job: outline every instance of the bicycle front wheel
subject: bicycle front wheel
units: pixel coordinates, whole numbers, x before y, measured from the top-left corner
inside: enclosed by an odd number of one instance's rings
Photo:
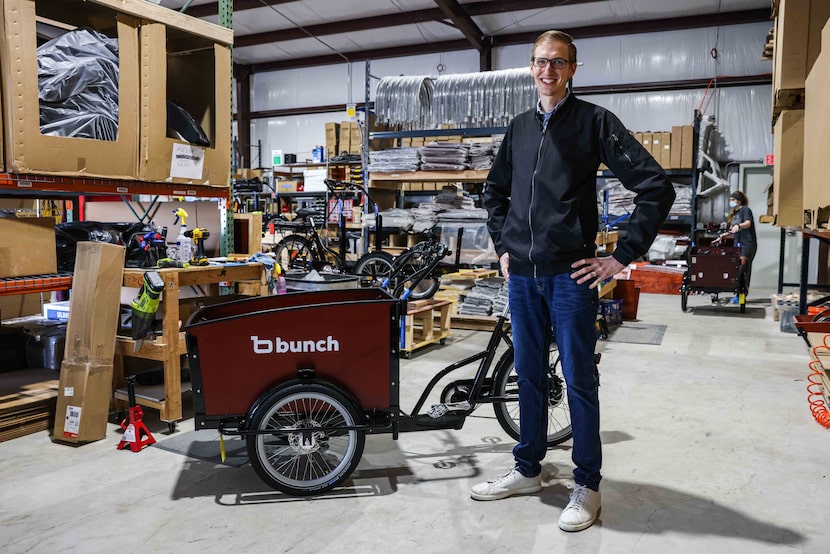
[[[247,439],[247,450],[252,465],[260,478],[274,488],[290,495],[305,496],[317,494],[330,490],[347,479],[359,463],[365,445],[365,432],[348,428],[360,424],[361,416],[357,409],[343,393],[331,386],[313,383],[289,385],[265,401],[261,411],[253,417],[252,428],[261,431],[273,431],[273,433],[249,435]]]
[[[380,287],[385,279],[390,275],[393,265],[394,258],[386,252],[380,251],[373,251],[361,257],[355,266],[354,270],[354,274],[361,277],[361,284],[372,287]]]
[[[276,245],[273,251],[277,262],[283,271],[291,269],[309,269],[314,258],[311,241],[300,235],[288,235]]]
[[[549,357],[548,386],[548,415],[547,446],[554,446],[571,438],[572,431],[566,383],[561,371],[561,365],[557,349],[552,345]],[[507,400],[494,403],[494,408],[497,419],[505,431],[515,440],[519,440],[519,429],[518,378],[514,365],[514,353],[512,347],[502,357],[499,361],[495,372],[494,395]]]

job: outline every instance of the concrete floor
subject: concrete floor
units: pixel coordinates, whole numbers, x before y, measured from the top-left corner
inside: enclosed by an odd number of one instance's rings
[[[366,552],[625,552],[648,553],[685,552],[830,552],[830,432],[813,421],[807,402],[808,355],[802,338],[781,332],[772,317],[768,291],[753,291],[744,316],[733,306],[712,306],[708,295],[690,297],[693,312],[681,313],[679,296],[641,295],[638,316],[641,322],[668,325],[661,346],[600,341],[604,453],[603,509],[600,521],[587,531],[568,535],[557,528],[558,517],[567,500],[566,485],[571,477],[570,442],[550,451],[544,463],[544,490],[538,494],[480,503],[469,499],[469,487],[512,466],[512,442],[486,407],[475,414],[461,431],[437,431],[368,437],[361,464],[346,487],[320,497],[296,499],[276,493],[260,481],[249,464],[235,467],[202,461],[151,446],[138,453],[115,450],[120,436],[113,424],[106,439],[79,447],[54,444],[46,432],[0,444],[0,543],[4,552]],[[402,363],[403,405],[409,408],[434,370],[484,347],[487,333],[456,330],[446,346],[428,348]],[[170,436],[157,421],[153,428],[160,443],[194,428],[190,417]],[[216,431],[203,431],[206,441]]]

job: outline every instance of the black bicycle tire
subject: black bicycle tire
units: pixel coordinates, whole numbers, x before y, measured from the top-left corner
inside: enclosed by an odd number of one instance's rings
[[[277,263],[279,263],[282,271],[286,271],[290,269],[308,269],[307,265],[314,261],[318,261],[313,248],[312,243],[309,239],[300,235],[291,234],[285,237],[277,243],[273,250]],[[308,258],[305,263],[296,263],[297,257],[289,257],[288,263],[284,264],[282,258],[282,251],[287,249],[286,244],[293,243],[291,242],[303,245],[297,252],[308,252]],[[287,265],[287,267],[282,266]]]
[[[493,395],[498,396],[503,394],[506,388],[505,381],[509,378],[513,365],[513,349],[511,348],[504,353],[497,363],[493,385]],[[515,440],[519,440],[519,432],[518,427],[514,425],[515,421],[508,411],[508,404],[516,405],[516,402],[494,402],[493,406],[496,417],[504,431]],[[565,401],[563,416],[567,416],[568,424],[562,427],[558,432],[548,435],[547,446],[552,447],[569,440],[572,436],[572,428],[570,422],[570,414],[567,402],[567,390],[563,377],[559,376],[565,389],[560,402]],[[557,366],[561,366],[561,362],[557,360],[554,365],[554,371]]]
[[[381,282],[371,284],[370,286],[379,286],[385,278],[389,276],[394,262],[394,257],[389,253],[381,251],[374,251],[366,254],[359,259],[353,270],[354,275],[363,277],[366,276]],[[367,275],[362,272],[371,262],[379,262],[388,265],[388,271],[383,275]]]
[[[301,448],[306,445],[292,446],[290,435],[253,434],[247,437],[246,446],[250,461],[258,476],[266,483],[275,489],[290,495],[305,496],[319,494],[330,490],[347,479],[359,464],[365,444],[365,432],[358,430],[344,432],[348,439],[345,456],[329,474],[320,475],[315,480],[295,478],[285,474],[282,469],[289,465],[274,463],[278,453],[268,450],[275,447],[266,445],[268,437],[284,436],[286,441],[285,445],[278,442],[274,444],[301,461],[312,456],[312,453],[297,452],[292,454],[291,449]],[[270,394],[253,417],[251,428],[259,430],[267,430],[270,422],[274,422],[279,412],[273,409],[281,401],[310,398],[318,402],[325,402],[338,411],[338,416],[342,417],[344,426],[352,426],[360,423],[362,418],[360,410],[346,394],[333,385],[318,383],[301,383],[287,386]],[[328,449],[331,438],[330,433],[321,432],[321,441],[315,448]],[[326,416],[327,423],[331,424],[333,416]],[[301,472],[303,477],[307,477],[307,472]],[[318,463],[317,468],[324,467]],[[325,455],[320,454],[320,460]]]

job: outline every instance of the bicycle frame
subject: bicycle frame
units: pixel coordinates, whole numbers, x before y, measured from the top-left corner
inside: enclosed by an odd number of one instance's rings
[[[453,363],[447,366],[433,376],[422,393],[408,417],[415,419],[435,387],[441,380],[452,372],[467,366],[474,362],[479,361],[470,392],[470,409],[466,411],[465,416],[473,412],[479,404],[491,404],[495,402],[517,402],[520,397],[510,397],[494,396],[491,391],[486,391],[484,386],[501,342],[504,341],[507,345],[508,350],[513,349],[513,343],[507,330],[505,326],[507,322],[507,307],[498,318],[484,350]]]
[[[394,259],[390,273],[381,284],[381,288],[387,288],[395,277],[403,277],[404,281],[397,285],[393,295],[404,300],[408,299],[415,288],[426,278],[430,276],[445,257],[451,254],[447,246],[437,242],[430,235],[430,239],[421,242],[402,253]],[[407,266],[417,255],[426,258],[426,263],[410,275],[405,275],[404,270]],[[409,283],[403,290],[399,290],[400,286]]]

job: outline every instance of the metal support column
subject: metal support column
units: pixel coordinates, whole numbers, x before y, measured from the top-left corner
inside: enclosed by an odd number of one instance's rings
[[[220,256],[226,256],[234,251],[234,215],[233,211],[230,207],[231,198],[228,198],[220,216],[220,222],[225,222],[221,231],[219,244],[220,248]],[[219,0],[218,5],[219,24],[224,27],[233,29],[233,4],[232,0]],[[231,98],[233,98],[233,82],[231,79]],[[233,160],[233,147],[232,145],[229,154]],[[231,67],[231,75],[233,75],[233,67]],[[231,65],[232,63],[233,56],[231,55]],[[231,54],[234,47],[231,46]]]

